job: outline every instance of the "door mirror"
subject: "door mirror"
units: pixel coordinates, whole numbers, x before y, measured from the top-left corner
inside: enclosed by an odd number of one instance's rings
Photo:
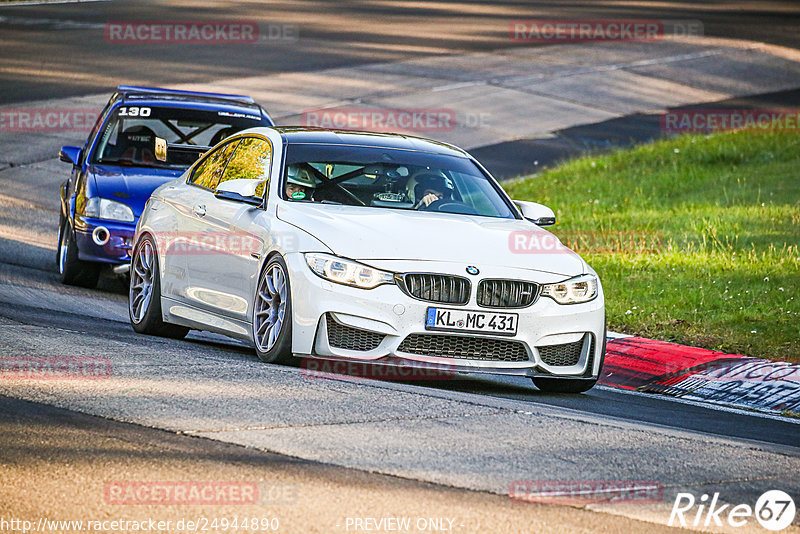
[[[215,196],[222,199],[241,202],[256,206],[260,206],[263,200],[261,196],[256,196],[256,191],[263,181],[248,179],[236,179],[224,181],[220,183],[215,190]]]
[[[62,146],[60,151],[59,156],[60,161],[70,163],[75,166],[79,165],[82,149],[78,147],[72,146]]]
[[[551,226],[555,224],[556,220],[554,212],[548,207],[538,203],[523,201],[515,201],[514,202],[519,209],[523,217],[528,220],[539,226]]]

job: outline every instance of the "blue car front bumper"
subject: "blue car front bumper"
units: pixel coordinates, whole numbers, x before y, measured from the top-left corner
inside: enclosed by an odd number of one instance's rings
[[[123,264],[131,262],[132,242],[136,226],[136,221],[130,223],[90,218],[84,218],[81,225],[76,225],[75,238],[78,250],[78,256],[80,260],[84,261],[114,264]],[[93,238],[93,232],[99,227],[107,228],[109,235],[108,241],[102,245],[98,245]]]

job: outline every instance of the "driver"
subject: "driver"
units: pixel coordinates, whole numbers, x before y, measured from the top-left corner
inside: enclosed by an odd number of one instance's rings
[[[314,179],[308,170],[298,165],[289,165],[287,169],[287,176],[285,184],[285,192],[286,198],[297,200],[311,200],[313,195],[314,189],[316,185]]]
[[[414,188],[414,198],[418,200],[413,209],[422,209],[426,208],[435,202],[445,200],[452,200],[454,188],[453,183],[451,179],[441,175],[431,174],[424,174],[417,177],[417,183]]]

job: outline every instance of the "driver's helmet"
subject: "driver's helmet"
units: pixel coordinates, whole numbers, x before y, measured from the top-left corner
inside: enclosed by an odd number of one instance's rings
[[[436,174],[423,174],[416,177],[417,183],[414,188],[414,192],[415,200],[419,201],[424,196],[424,192],[429,189],[435,190],[442,193],[445,200],[453,199],[454,185],[452,179],[442,175]]]
[[[310,172],[305,168],[298,165],[289,165],[287,168],[287,182],[310,188],[314,188],[316,185],[315,181]]]

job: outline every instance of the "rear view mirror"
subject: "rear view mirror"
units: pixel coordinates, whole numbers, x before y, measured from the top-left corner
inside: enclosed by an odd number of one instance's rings
[[[539,226],[551,226],[555,224],[556,220],[554,212],[548,207],[538,203],[523,201],[514,201],[515,204],[519,209],[524,218]]]
[[[82,149],[78,147],[72,146],[62,146],[60,151],[59,156],[60,161],[70,163],[75,166],[79,165]]]

